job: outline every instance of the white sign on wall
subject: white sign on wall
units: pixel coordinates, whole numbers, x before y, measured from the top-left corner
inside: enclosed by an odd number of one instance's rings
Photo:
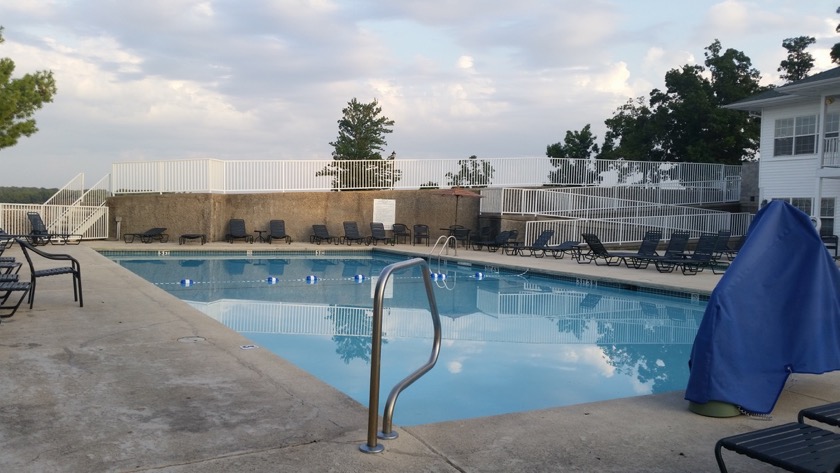
[[[396,201],[393,199],[373,199],[373,222],[382,222],[386,230],[391,230],[393,225],[395,222],[395,213]]]

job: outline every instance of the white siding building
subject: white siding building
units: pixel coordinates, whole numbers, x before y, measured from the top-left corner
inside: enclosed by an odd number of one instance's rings
[[[767,91],[726,106],[731,109],[742,110],[761,115],[759,177],[759,198],[762,202],[777,199],[786,200],[819,221],[821,235],[838,234],[835,224],[837,204],[840,195],[840,73],[840,67]]]

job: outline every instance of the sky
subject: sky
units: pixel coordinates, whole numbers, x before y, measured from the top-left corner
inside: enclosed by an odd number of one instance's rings
[[[354,98],[363,103],[378,101],[383,115],[395,121],[383,155],[395,152],[398,159],[545,156],[546,146],[562,141],[567,130],[579,130],[589,123],[601,143],[606,119],[629,100],[664,86],[665,72],[686,64],[703,64],[705,48],[718,38],[723,47],[743,51],[762,74],[762,84],[782,84],[777,68],[786,55],[782,40],[803,35],[817,38],[808,51],[817,59],[812,73],[830,69],[829,49],[839,41],[840,1],[810,0],[633,0],[412,0],[390,1],[362,0],[20,0],[0,2],[0,24],[4,29],[0,55],[16,63],[15,77],[41,70],[53,71],[59,89],[56,98],[36,113],[39,132],[9,148],[0,149],[0,186],[62,187],[81,172],[88,187],[108,175],[113,163],[204,158],[231,160],[330,159],[343,108]]]

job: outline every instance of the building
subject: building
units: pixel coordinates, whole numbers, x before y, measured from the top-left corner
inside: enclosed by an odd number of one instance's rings
[[[836,234],[837,202],[840,196],[840,67],[773,89],[725,106],[730,109],[746,111],[761,117],[759,176],[759,198],[762,203],[775,199],[787,201],[809,214],[818,226],[822,235]]]

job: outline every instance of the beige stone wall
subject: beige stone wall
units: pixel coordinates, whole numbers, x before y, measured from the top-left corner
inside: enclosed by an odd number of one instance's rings
[[[153,227],[165,227],[172,238],[185,233],[205,233],[210,241],[224,240],[230,218],[243,218],[249,230],[266,230],[270,219],[285,219],[287,231],[295,241],[309,241],[312,224],[326,224],[332,235],[343,236],[342,221],[356,220],[363,234],[370,235],[369,224],[373,216],[373,199],[394,199],[396,204],[395,221],[410,226],[421,223],[429,225],[433,240],[444,231],[439,230],[455,223],[456,197],[436,195],[434,190],[410,191],[366,191],[258,194],[166,194],[120,195],[109,198],[112,238],[116,237],[116,218],[121,219],[120,230],[122,234],[141,232]],[[479,199],[461,197],[458,201],[458,223],[472,229],[478,229]]]

